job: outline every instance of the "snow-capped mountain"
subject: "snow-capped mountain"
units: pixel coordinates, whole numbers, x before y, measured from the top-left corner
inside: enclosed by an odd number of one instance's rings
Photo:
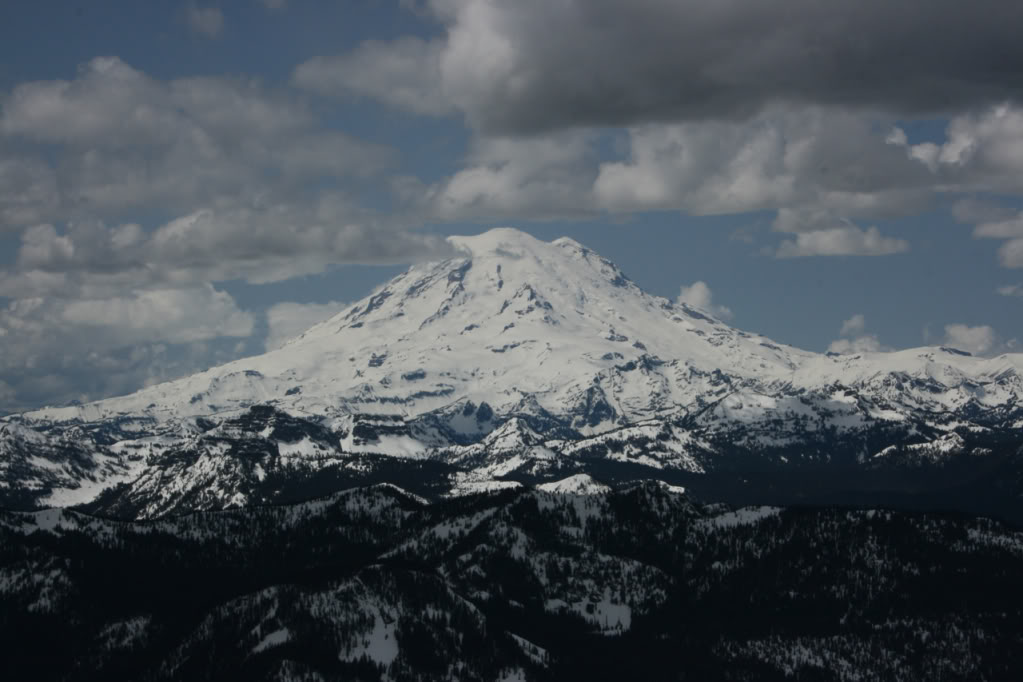
[[[1023,354],[978,359],[955,349],[932,348],[838,356],[804,351],[728,326],[705,311],[645,293],[614,264],[569,238],[546,243],[514,229],[497,229],[478,236],[449,238],[457,257],[412,267],[361,301],[276,350],[124,396],[73,407],[45,409],[0,420],[0,483],[9,503],[67,504],[132,499],[127,507],[142,515],[272,500],[299,482],[323,481],[326,471],[345,480],[393,466],[384,460],[436,464],[456,492],[511,485],[523,478],[562,478],[600,463],[692,474],[814,466],[864,471],[948,466],[953,460],[983,461],[986,473],[1018,458],[1023,417]]]

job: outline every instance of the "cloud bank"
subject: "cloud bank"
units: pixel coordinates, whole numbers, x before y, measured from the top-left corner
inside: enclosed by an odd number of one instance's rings
[[[777,102],[890,112],[902,116],[935,116],[987,105],[1023,94],[1017,75],[1023,66],[1023,52],[1015,29],[1023,22],[1023,9],[1016,4],[987,0],[969,4],[948,0],[908,0],[895,7],[880,0],[827,3],[799,0],[765,3],[747,0],[711,4],[695,1],[531,0],[499,4],[484,0],[430,0],[421,7],[443,26],[443,36],[413,46],[406,38],[389,43],[368,43],[339,59],[300,66],[295,77],[301,85],[370,95],[398,104],[383,86],[399,61],[403,80],[426,84],[462,113],[474,128],[492,134],[524,134],[579,127],[628,126],[679,120],[744,119]],[[368,72],[355,75],[353,64],[361,63]]]

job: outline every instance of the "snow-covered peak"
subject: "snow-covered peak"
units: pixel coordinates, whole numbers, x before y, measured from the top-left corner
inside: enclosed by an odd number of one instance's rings
[[[548,244],[522,231],[508,227],[501,227],[492,229],[477,235],[448,237],[447,241],[458,251],[462,252],[473,258],[480,258],[490,256],[501,258],[518,258],[543,252],[549,248]]]
[[[582,251],[588,250],[587,248],[577,241],[566,236],[567,237],[561,237],[552,241],[552,244],[560,248],[573,249],[573,250]]]
[[[475,260],[485,259],[516,260],[524,258],[532,258],[539,261],[550,261],[561,256],[575,258],[581,255],[593,255],[592,251],[574,239],[567,237],[561,237],[550,242],[544,242],[523,231],[509,227],[500,227],[475,235],[464,236],[460,235],[448,237],[447,241],[454,247],[455,251]]]
[[[612,262],[568,237],[548,243],[508,227],[473,236],[450,237],[456,256],[440,262],[417,264],[332,318],[317,325],[274,352],[237,361],[176,381],[151,387],[132,395],[82,406],[39,411],[34,418],[95,420],[120,414],[147,414],[161,419],[221,413],[267,401],[304,415],[389,414],[408,419],[470,401],[507,418],[529,404],[531,413],[554,414],[579,434],[590,435],[644,420],[697,409],[729,397],[729,414],[747,414],[755,404],[792,406],[792,400],[765,399],[785,391],[828,390],[832,386],[864,386],[885,395],[899,390],[930,406],[954,407],[974,398],[991,405],[1022,393],[1023,355],[984,359],[936,348],[836,357],[804,351],[732,328],[702,311],[645,293]],[[467,415],[481,437],[504,420],[479,418]]]

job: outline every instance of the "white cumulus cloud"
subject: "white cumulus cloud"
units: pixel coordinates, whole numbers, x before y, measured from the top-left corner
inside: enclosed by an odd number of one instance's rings
[[[999,260],[1002,266],[1008,268],[1018,268],[1023,267],[1023,212],[1011,217],[979,223],[974,228],[973,235],[977,238],[1000,239],[1005,240],[998,252]]]
[[[677,298],[678,302],[703,310],[724,321],[732,319],[734,313],[727,307],[713,303],[713,294],[709,286],[703,281],[697,281],[690,285],[683,285]]]
[[[66,303],[61,312],[62,320],[74,326],[97,328],[116,337],[118,343],[149,342],[187,343],[221,337],[246,337],[252,334],[254,324],[253,315],[239,309],[231,295],[207,285],[187,289],[160,289],[136,292],[132,295],[96,300],[77,300]]]
[[[979,356],[992,356],[1007,352],[1014,352],[1020,347],[1017,339],[1004,340],[991,325],[981,325],[971,326],[966,324],[956,323],[945,325],[944,332],[943,345],[966,351]]]
[[[862,314],[856,314],[843,322],[840,331],[840,336],[854,336],[862,333],[865,329],[865,316]]]
[[[866,318],[862,313],[858,313],[843,321],[839,332],[841,337],[831,342],[827,352],[841,354],[852,354],[864,352],[884,352],[892,349],[881,343],[877,335],[866,333]]]
[[[1007,285],[997,288],[997,294],[1004,296],[1010,296],[1023,297],[1023,284],[1016,284],[1012,285]]]
[[[905,240],[883,236],[875,226],[864,230],[855,226],[812,231],[797,234],[794,239],[784,241],[777,249],[776,254],[777,258],[793,258],[815,256],[881,256],[901,253],[909,250],[909,243]]]

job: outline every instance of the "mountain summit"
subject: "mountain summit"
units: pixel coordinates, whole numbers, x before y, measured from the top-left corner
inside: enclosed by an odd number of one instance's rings
[[[277,472],[277,483],[327,467],[351,468],[354,456],[394,456],[455,466],[454,487],[508,485],[523,477],[573,474],[597,461],[689,473],[799,466],[871,467],[939,461],[999,451],[999,433],[1023,426],[1023,355],[984,359],[941,348],[836,356],[803,351],[730,327],[706,311],[645,293],[612,262],[567,237],[548,243],[503,227],[472,237],[450,237],[454,258],[414,266],[357,303],[275,350],[121,397],[73,407],[45,409],[5,419],[0,444],[8,467],[41,503],[88,502],[118,482],[162,500],[149,513],[176,508],[168,471],[185,477],[184,491],[215,490],[202,505],[237,504],[259,497],[269,471]],[[201,482],[167,462],[201,462],[207,467]],[[252,456],[242,461],[227,455],[243,440]]]
[[[463,398],[504,410],[529,399],[556,413],[576,404],[598,387],[616,416],[603,426],[645,417],[690,403],[702,389],[691,369],[770,381],[788,381],[794,369],[815,356],[731,329],[707,313],[642,292],[615,264],[566,237],[547,244],[517,230],[501,227],[477,236],[449,238],[458,256],[442,262],[414,266],[357,303],[272,352],[240,360],[188,378],[147,389],[132,396],[35,414],[60,419],[79,417],[91,419],[143,412],[163,417],[216,413],[270,399],[300,409],[320,413],[346,409],[416,416]],[[658,369],[671,362],[673,370]]]
[[[127,397],[32,413],[35,418],[89,420],[142,412],[160,418],[219,413],[267,401],[315,413],[365,411],[416,416],[462,399],[483,402],[500,411],[531,401],[556,414],[600,394],[615,416],[587,426],[592,432],[693,405],[697,399],[722,393],[713,387],[738,383],[768,390],[785,386],[814,388],[829,384],[858,385],[898,372],[933,383],[921,400],[953,407],[970,400],[996,405],[1017,394],[1006,382],[1023,368],[1023,354],[980,360],[942,347],[835,357],[802,351],[728,326],[707,312],[644,293],[613,263],[567,237],[546,243],[516,229],[498,228],[477,236],[448,238],[459,255],[445,261],[414,266],[357,303],[270,353],[233,362],[184,379],[154,386]]]

